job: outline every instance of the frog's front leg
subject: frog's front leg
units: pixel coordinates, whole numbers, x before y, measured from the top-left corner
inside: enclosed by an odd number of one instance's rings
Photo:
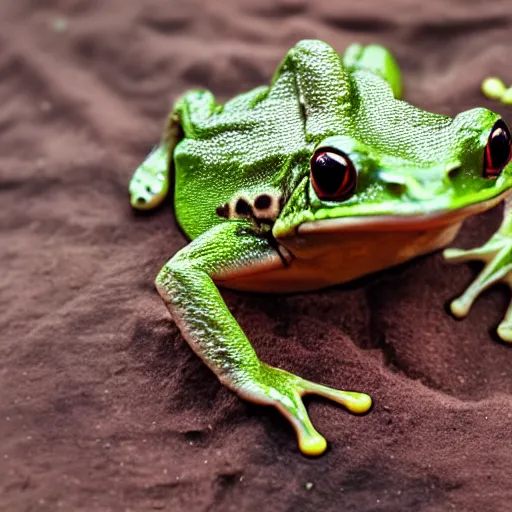
[[[227,308],[214,282],[283,267],[283,258],[269,243],[266,238],[255,233],[247,221],[229,221],[213,227],[176,254],[162,269],[156,279],[156,286],[183,335],[192,348],[218,377],[221,382],[247,400],[257,403],[276,406],[291,423],[296,431],[301,452],[310,455],[319,455],[326,449],[326,441],[313,427],[301,398],[305,394],[318,394],[342,404],[354,413],[366,412],[371,407],[371,398],[365,394],[337,390],[308,381],[292,374],[272,367],[260,361],[244,333]]]
[[[450,308],[455,317],[462,318],[466,316],[477,296],[483,291],[497,282],[504,282],[512,288],[512,199],[506,199],[503,222],[498,230],[485,244],[480,247],[468,250],[448,249],[444,250],[444,257],[449,261],[454,263],[474,260],[478,260],[485,263],[483,270],[461,296],[452,301]],[[505,317],[498,327],[497,332],[501,339],[508,342],[512,342],[512,301],[506,313]]]

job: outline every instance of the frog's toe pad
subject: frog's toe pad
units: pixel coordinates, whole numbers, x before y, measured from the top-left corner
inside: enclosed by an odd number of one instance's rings
[[[504,342],[512,343],[512,322],[510,321],[505,320],[498,326],[497,333],[501,340],[506,341]]]
[[[464,256],[465,252],[464,250],[453,248],[448,248],[443,251],[443,256],[446,260],[451,261],[455,261]]]
[[[351,392],[347,391],[343,393],[345,394],[344,399],[343,405],[351,412],[357,414],[363,414],[369,411],[373,404],[372,398],[367,394],[363,393]]]
[[[472,301],[464,300],[464,297],[459,297],[451,302],[450,306],[450,310],[453,315],[457,318],[461,319],[467,316],[468,313],[472,304]]]
[[[167,186],[163,178],[158,177],[139,169],[133,178],[129,186],[130,198],[130,202],[133,208],[143,210],[152,209],[162,202],[167,192]]]
[[[326,450],[327,442],[323,436],[317,432],[312,423],[302,400],[303,396],[309,394],[319,395],[343,405],[351,412],[360,414],[368,411],[372,405],[372,400],[370,396],[364,393],[340,390],[312,382],[287,372],[262,364],[258,372],[241,387],[237,387],[239,394],[244,398],[257,403],[275,406],[291,424],[296,432],[299,448],[305,455],[315,456],[321,454]]]
[[[450,308],[453,315],[458,318],[462,318],[466,316],[476,298],[486,289],[499,282],[504,282],[512,289],[512,237],[498,232],[487,242],[483,246],[468,250],[452,249],[446,249],[443,254],[448,261],[455,262],[478,260],[485,263],[484,267],[479,274],[468,287],[461,296],[452,301]],[[507,342],[512,342],[512,303],[508,309],[504,319],[499,326],[497,332],[500,338]]]
[[[311,456],[318,456],[324,453],[327,447],[327,442],[324,437],[317,433],[317,435],[299,435],[298,438],[299,449],[303,454]]]
[[[448,248],[443,251],[443,257],[450,263],[457,263],[470,261],[475,260],[479,261],[488,262],[494,255],[494,251],[490,251],[485,247],[481,247],[473,249],[466,250],[455,248]]]
[[[169,150],[165,145],[160,145],[155,148],[135,171],[129,185],[130,201],[133,208],[140,210],[148,210],[156,207],[162,202],[168,192],[169,184],[169,172],[168,168],[169,164],[168,158]]]

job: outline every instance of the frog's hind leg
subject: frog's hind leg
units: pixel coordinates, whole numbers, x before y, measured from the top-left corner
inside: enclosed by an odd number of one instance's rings
[[[293,374],[270,366],[260,361],[245,334],[229,311],[220,294],[214,281],[221,283],[227,280],[282,268],[284,264],[282,259],[266,238],[256,235],[250,223],[238,219],[222,223],[205,232],[176,254],[161,270],[156,280],[156,285],[174,320],[191,347],[203,360],[224,384],[244,398],[257,403],[274,406],[290,421],[296,432],[300,449],[307,455],[320,455],[326,448],[326,440],[315,430],[301,398],[307,394],[319,395],[343,405],[353,413],[363,413],[368,411],[372,403],[371,398],[363,393],[339,390],[309,381]]]
[[[368,71],[379,76],[389,83],[393,91],[394,97],[398,99],[402,98],[402,81],[400,69],[395,59],[388,49],[379,45],[371,45],[365,46],[355,43],[348,47],[343,54],[342,59],[344,65],[350,73],[359,70]]]

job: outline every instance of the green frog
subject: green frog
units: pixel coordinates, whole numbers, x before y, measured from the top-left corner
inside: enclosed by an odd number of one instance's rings
[[[161,141],[135,172],[130,183],[131,206],[142,211],[159,206],[172,186],[177,223],[192,241],[169,260],[156,277],[156,287],[186,341],[223,384],[248,401],[274,406],[287,418],[296,431],[299,448],[307,456],[324,453],[327,440],[314,428],[301,398],[307,394],[318,394],[342,405],[354,413],[366,413],[373,403],[366,393],[331,388],[271,366],[261,361],[220,295],[218,287],[274,293],[314,290],[349,281],[446,246],[453,240],[465,218],[495,206],[506,198],[512,187],[511,134],[500,116],[481,107],[466,111],[452,118],[423,111],[401,100],[402,86],[400,71],[390,51],[380,46],[351,45],[342,55],[326,43],[316,40],[299,41],[286,55],[268,86],[259,87],[219,105],[207,90],[193,90],[184,94],[176,103],[165,124]],[[484,270],[451,306],[453,314],[463,318],[480,292],[497,281],[512,282],[512,215],[506,206],[503,224],[492,238],[480,248],[469,250],[447,249],[444,254],[449,261],[484,260]],[[497,331],[502,340],[512,341],[512,313],[510,308]]]

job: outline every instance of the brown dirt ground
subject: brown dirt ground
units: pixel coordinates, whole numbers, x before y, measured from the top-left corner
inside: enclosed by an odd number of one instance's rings
[[[0,510],[5,511],[253,511],[511,511],[512,347],[499,343],[493,333],[508,304],[508,290],[496,286],[480,298],[466,320],[457,322],[445,312],[446,303],[465,288],[479,268],[471,265],[447,266],[438,253],[354,283],[314,294],[272,297],[225,291],[225,298],[264,361],[331,385],[369,391],[377,403],[369,416],[355,417],[326,401],[308,400],[313,421],[330,442],[330,451],[318,460],[299,455],[292,429],[274,410],[246,403],[224,388],[185,344],[152,285],[159,267],[185,242],[174,224],[169,205],[152,215],[133,215],[127,200],[127,184],[132,173],[157,138],[171,99],[192,86],[208,87],[222,100],[268,81],[286,50],[301,38],[322,38],[340,50],[354,40],[388,44],[404,69],[407,101],[447,115],[478,105],[496,109],[512,122],[511,110],[484,100],[478,91],[481,78],[497,72],[510,80],[511,15],[510,2],[370,0],[365,2],[288,0],[221,1],[3,0],[0,5],[0,339]],[[455,244],[466,248],[485,240],[499,224],[501,207],[468,221]]]

